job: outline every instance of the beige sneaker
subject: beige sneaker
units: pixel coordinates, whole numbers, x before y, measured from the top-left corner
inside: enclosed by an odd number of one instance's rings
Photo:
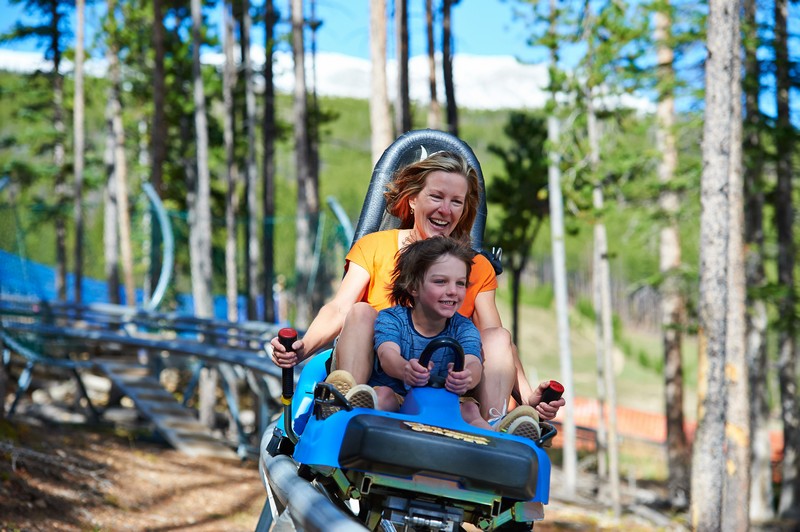
[[[496,432],[505,432],[513,435],[530,439],[536,442],[540,437],[540,430],[538,420],[538,414],[534,408],[526,405],[523,405],[516,408],[499,421],[495,427]]]
[[[349,392],[346,394],[346,398],[354,408],[366,408],[375,409],[377,405],[377,394],[371,386],[364,384],[360,384],[351,388]]]
[[[329,374],[325,380],[326,383],[331,384],[345,397],[350,390],[350,389],[356,386],[356,381],[350,373],[344,370],[335,370]]]
[[[342,395],[346,397],[352,388],[356,387],[356,382],[352,375],[348,372],[344,370],[335,370],[329,374],[325,380],[325,382],[334,386]],[[339,411],[341,407],[323,404],[321,407],[321,415],[322,419],[325,419],[331,415]]]

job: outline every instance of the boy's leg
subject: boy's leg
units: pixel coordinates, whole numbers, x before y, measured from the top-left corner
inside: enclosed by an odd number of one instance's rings
[[[508,406],[508,400],[512,392],[516,376],[516,371],[510,333],[504,327],[493,327],[485,329],[480,332],[481,336],[484,369],[482,378],[476,389],[476,395],[480,404],[481,415],[485,419],[495,418],[504,415]]]
[[[374,328],[377,312],[367,303],[360,302],[355,304],[346,317],[342,330],[337,342],[335,353],[335,368],[349,372],[358,384],[365,384],[368,380],[373,368],[374,361],[373,348]]]
[[[390,387],[384,386],[377,386],[373,388],[378,398],[378,404],[377,408],[382,411],[395,412],[399,410],[400,404],[394,391]]]

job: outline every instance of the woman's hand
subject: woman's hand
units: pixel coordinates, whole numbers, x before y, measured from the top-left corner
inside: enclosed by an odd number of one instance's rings
[[[563,397],[549,403],[545,403],[541,402],[542,396],[544,392],[549,386],[549,381],[543,381],[529,397],[528,404],[533,407],[539,413],[540,419],[547,421],[552,420],[556,415],[559,408],[565,406],[565,400]]]
[[[292,345],[292,351],[287,351],[280,342],[278,337],[274,337],[270,342],[272,349],[272,359],[275,364],[282,368],[289,369],[295,366],[305,358],[305,350],[303,340],[296,340]]]
[[[474,386],[473,381],[473,372],[466,368],[461,371],[453,371],[453,363],[448,364],[448,374],[445,383],[445,389],[460,396],[464,394]]]
[[[427,385],[430,377],[430,370],[432,369],[433,363],[431,362],[427,368],[419,364],[419,359],[410,359],[404,364],[403,373],[403,380],[406,385],[414,387],[421,387]]]

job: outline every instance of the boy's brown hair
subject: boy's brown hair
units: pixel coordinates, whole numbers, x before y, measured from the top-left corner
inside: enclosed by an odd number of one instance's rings
[[[391,292],[390,297],[393,304],[408,307],[413,307],[414,299],[411,292],[420,286],[429,268],[442,257],[449,255],[463,261],[466,266],[466,277],[468,281],[473,261],[476,254],[466,243],[461,240],[443,236],[437,236],[413,242],[398,252],[397,262],[392,274]]]

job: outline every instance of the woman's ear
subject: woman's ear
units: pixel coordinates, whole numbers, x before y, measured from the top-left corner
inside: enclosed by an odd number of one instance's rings
[[[408,200],[408,204],[411,211],[413,214],[416,204],[417,195],[415,194],[415,195],[410,197]]]

